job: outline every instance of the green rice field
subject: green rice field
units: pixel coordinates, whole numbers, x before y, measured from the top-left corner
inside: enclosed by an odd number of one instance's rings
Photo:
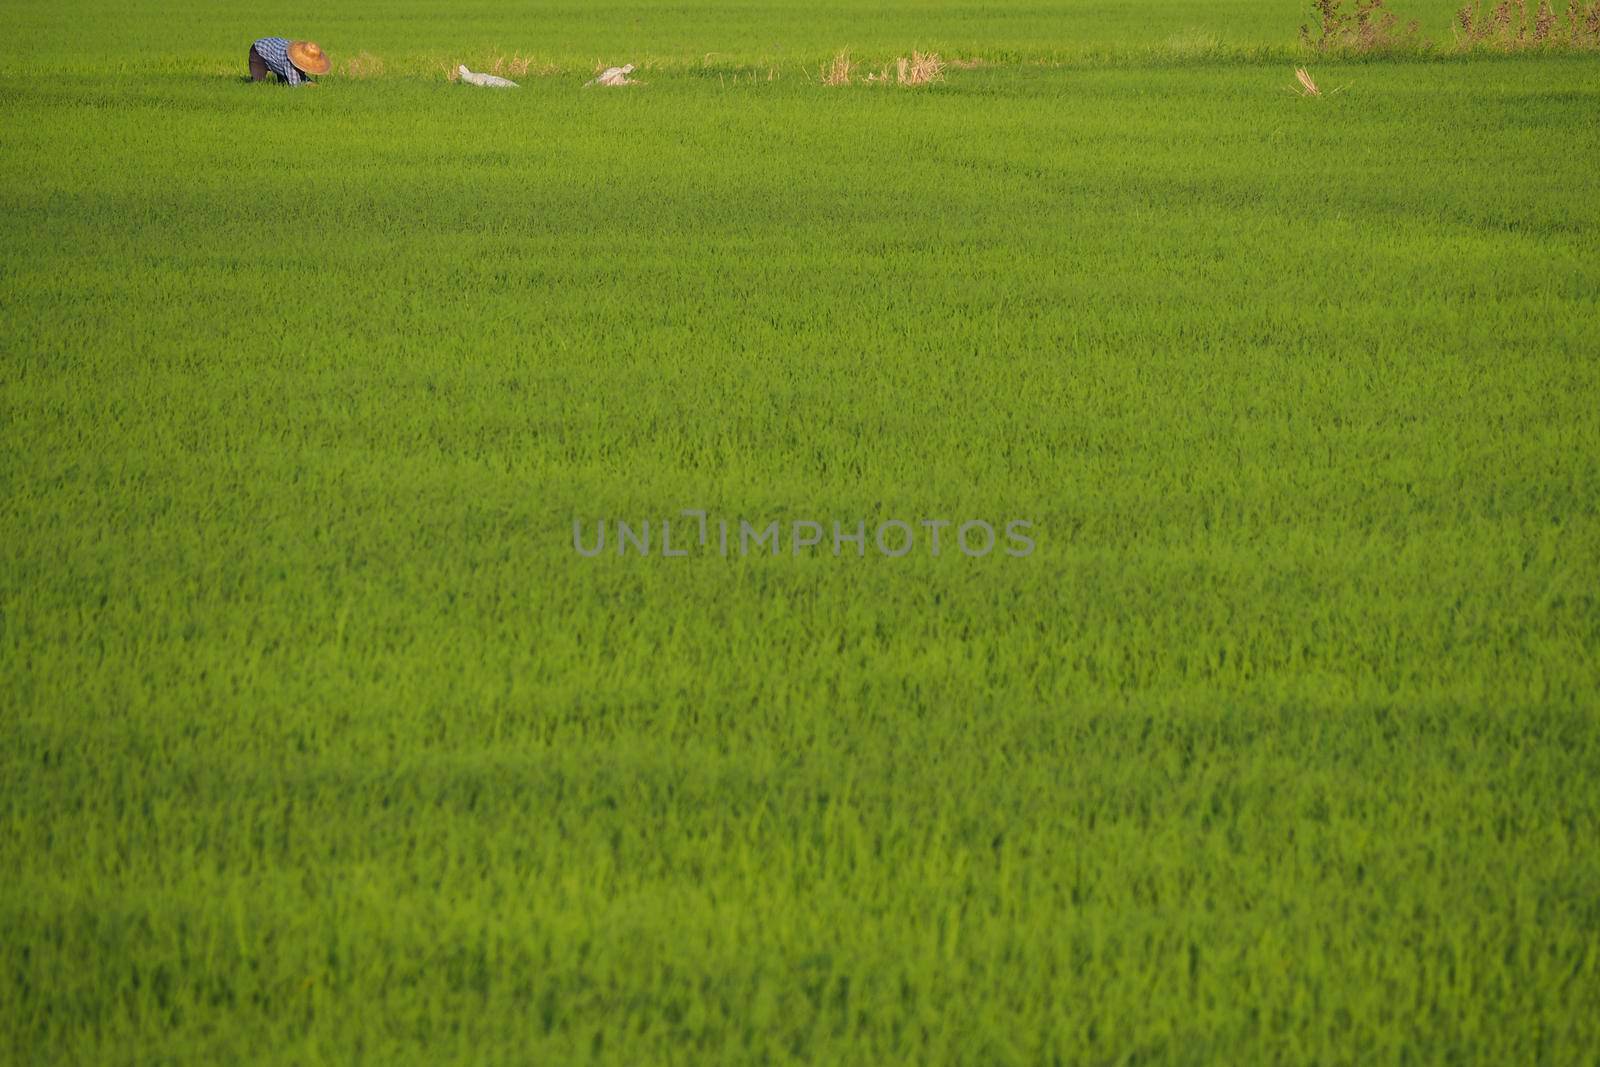
[[[829,0],[353,1],[7,0],[0,33],[0,1063],[1297,1065],[1600,1064],[1600,50],[1458,51],[1451,3],[1390,1],[1434,47],[1320,56],[1297,40],[1314,12],[1287,0]],[[309,89],[247,83],[246,50],[268,34],[320,41],[335,69]],[[942,81],[896,85],[896,60],[923,52],[947,62]],[[457,63],[521,82],[501,92],[451,81]],[[639,85],[583,88],[601,67],[627,62]],[[824,83],[845,49],[852,84]],[[1325,94],[1294,93],[1303,65]]]

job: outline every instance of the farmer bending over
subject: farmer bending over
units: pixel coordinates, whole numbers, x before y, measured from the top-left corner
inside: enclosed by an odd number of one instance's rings
[[[269,37],[255,41],[248,54],[251,79],[258,82],[265,80],[269,71],[277,76],[281,83],[294,86],[304,83],[315,84],[310,75],[324,75],[330,70],[330,61],[316,43],[307,41],[291,41],[280,37]]]

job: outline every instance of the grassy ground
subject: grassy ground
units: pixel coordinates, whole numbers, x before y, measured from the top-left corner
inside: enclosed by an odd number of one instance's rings
[[[0,1055],[18,1062],[680,1062],[1151,1063],[1592,1062],[1600,1037],[1600,345],[1599,66],[1591,55],[1314,64],[1329,100],[1288,95],[1300,10],[1262,4],[1057,5],[457,7],[391,2],[294,9],[8,4],[0,21],[0,671]],[[738,522],[824,523],[824,546],[768,555],[579,556],[572,520],[692,525],[683,508]],[[365,49],[383,68],[297,93],[238,83],[250,39],[274,32],[317,37],[339,62]],[[1031,520],[1031,556],[928,551],[887,559],[870,542],[880,521]],[[815,70],[842,45],[875,62],[924,46],[990,61],[926,90],[821,87]],[[510,94],[445,84],[445,65],[522,52],[550,71]],[[647,86],[579,92],[595,63],[637,60]],[[868,525],[865,555],[832,552],[831,523]]]
[[[441,77],[447,60],[466,62],[517,53],[585,72],[597,60],[678,70],[743,64],[786,67],[794,74],[847,45],[864,54],[897,54],[914,47],[941,49],[946,55],[980,55],[994,61],[1049,61],[1158,52],[1181,54],[1221,50],[1288,51],[1312,6],[1259,0],[1065,0],[976,4],[963,0],[905,0],[897,4],[869,4],[861,0],[771,0],[758,6],[715,0],[693,5],[674,0],[589,0],[581,4],[462,0],[446,5],[410,0],[347,0],[334,8],[307,0],[273,0],[248,6],[138,0],[106,5],[50,0],[10,0],[5,21],[14,34],[0,46],[10,70],[138,73],[156,68],[169,75],[240,71],[250,40],[269,34],[314,37],[340,63],[367,52],[384,60],[389,74],[427,70]],[[1392,0],[1407,19],[1419,19],[1427,36],[1447,43],[1456,0]]]

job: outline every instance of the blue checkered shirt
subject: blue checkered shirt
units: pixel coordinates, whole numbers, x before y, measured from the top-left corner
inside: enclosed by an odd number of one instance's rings
[[[279,37],[270,37],[255,41],[253,47],[271,72],[275,74],[288,85],[295,86],[310,79],[293,65],[289,58],[287,50],[290,40]]]

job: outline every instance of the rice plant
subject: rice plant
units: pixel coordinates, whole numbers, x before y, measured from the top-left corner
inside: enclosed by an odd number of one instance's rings
[[[1560,48],[1422,58],[1406,47],[1360,54],[1359,107],[1327,105],[1351,64],[1306,56],[1281,3],[1140,6],[639,3],[326,5],[280,28],[316,36],[337,65],[315,93],[240,84],[261,12],[241,5],[20,0],[0,7],[0,558],[0,1053],[3,1063],[1585,1064],[1600,1045],[1600,598],[1598,64]],[[650,552],[577,552],[573,520],[650,525]],[[963,528],[1029,519],[1034,552],[968,554]],[[584,91],[596,58],[650,71],[639,92]],[[458,65],[527,76],[514,94],[449,87]],[[783,531],[759,552],[719,552],[720,524]],[[917,549],[897,556],[876,541],[899,523]],[[1416,10],[1441,33],[1454,3]],[[841,61],[856,90],[820,84]]]

